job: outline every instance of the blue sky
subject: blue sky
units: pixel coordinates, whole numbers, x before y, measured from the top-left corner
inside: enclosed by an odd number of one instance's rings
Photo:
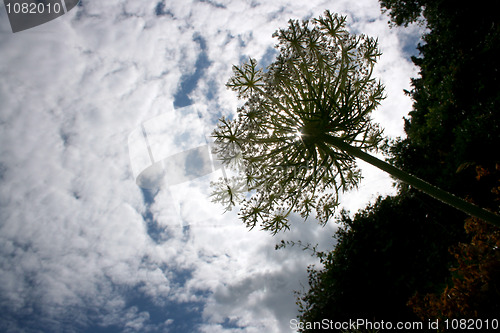
[[[0,198],[0,332],[292,332],[289,323],[297,314],[293,291],[307,287],[307,266],[316,262],[309,253],[293,248],[275,251],[273,247],[283,239],[319,244],[320,249],[332,248],[335,222],[323,227],[312,221],[293,220],[292,230],[274,237],[259,230],[248,231],[239,221],[235,210],[222,215],[223,208],[211,203],[209,182],[222,175],[207,154],[208,136],[221,115],[232,115],[241,103],[225,86],[233,65],[252,57],[267,65],[274,58],[272,32],[287,25],[287,20],[317,17],[327,9],[347,16],[351,31],[377,37],[383,53],[375,72],[386,86],[387,98],[373,116],[391,138],[403,134],[403,118],[411,108],[411,102],[403,92],[417,73],[410,59],[422,30],[414,26],[404,29],[390,28],[376,0],[242,1],[172,1],[86,0],[69,13],[43,25],[12,34],[3,4],[0,9]],[[392,192],[390,177],[361,164],[365,178],[358,191],[344,195],[342,205],[356,211],[378,195]],[[146,170],[157,162],[163,173],[154,168]]]

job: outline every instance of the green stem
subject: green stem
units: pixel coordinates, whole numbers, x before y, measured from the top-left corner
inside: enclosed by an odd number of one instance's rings
[[[326,136],[322,139],[327,143],[382,170],[388,173],[394,177],[443,202],[470,215],[478,218],[498,227],[500,227],[500,216],[494,213],[479,207],[435,186],[396,167],[367,153],[356,147],[352,146],[341,139],[330,136]]]

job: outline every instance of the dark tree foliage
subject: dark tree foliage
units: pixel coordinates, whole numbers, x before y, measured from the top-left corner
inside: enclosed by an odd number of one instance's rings
[[[464,227],[467,233],[472,236],[470,242],[457,244],[449,249],[450,253],[455,257],[456,261],[451,269],[446,288],[439,293],[425,294],[419,292],[410,299],[409,304],[415,313],[424,320],[429,318],[434,321],[440,318],[442,324],[444,319],[472,319],[476,318],[487,319],[497,319],[500,311],[500,229],[487,224],[477,218],[468,218]],[[494,169],[487,169],[476,165],[477,181],[493,184],[492,192],[500,202],[500,164],[497,164]],[[446,326],[442,325],[440,329],[444,330]]]
[[[408,92],[414,101],[413,109],[405,121],[406,138],[398,140],[390,147],[391,163],[430,182],[461,196],[470,198],[481,206],[497,211],[499,203],[491,192],[492,183],[476,181],[476,166],[481,165],[492,169],[500,160],[500,78],[498,55],[500,50],[500,18],[491,1],[467,3],[445,0],[380,0],[382,8],[389,13],[393,25],[405,25],[417,21],[423,22],[429,29],[419,47],[420,55],[412,59],[420,69],[419,77],[412,79],[412,90]],[[457,263],[452,260],[448,249],[460,243],[470,242],[470,236],[463,231],[465,215],[449,209],[436,201],[402,185],[400,195],[381,199],[352,218],[345,215],[341,218],[342,226],[337,235],[338,243],[333,251],[322,256],[324,270],[310,270],[310,290],[300,298],[301,320],[311,321],[329,318],[337,321],[356,318],[410,320],[416,318],[406,303],[413,294],[441,293],[449,282],[449,269]]]
[[[299,298],[301,315],[300,320],[304,322],[320,321],[325,318],[337,321],[346,321],[360,318],[376,321],[419,321],[418,317],[405,305],[416,290],[434,291],[434,281],[441,281],[448,274],[447,263],[451,258],[447,252],[448,245],[458,236],[436,220],[441,216],[428,206],[427,197],[423,194],[416,192],[393,197],[379,198],[377,202],[356,214],[353,219],[344,213],[339,221],[341,226],[335,236],[338,242],[334,251],[319,255],[324,266],[322,270],[309,269],[309,278],[310,290]]]
[[[460,195],[472,195],[488,192],[474,181],[474,168],[466,168],[471,164],[492,165],[500,160],[500,118],[497,113],[500,108],[500,63],[497,58],[500,51],[500,17],[494,7],[494,2],[459,2],[446,0],[418,1],[381,0],[381,5],[389,11],[394,24],[406,24],[413,21],[420,16],[424,17],[430,32],[424,36],[424,44],[419,46],[420,56],[413,58],[414,63],[420,67],[420,77],[412,80],[413,89],[409,93],[414,101],[413,110],[405,123],[407,138],[396,144],[393,150],[395,164],[437,185]],[[485,198],[477,197],[476,202],[487,207],[492,204]]]
[[[406,26],[410,23],[417,21],[421,21],[422,13],[424,9],[424,4],[426,4],[430,1],[422,0],[381,0],[379,1],[384,12],[388,12],[391,19],[390,24],[394,24],[399,26],[403,25]]]

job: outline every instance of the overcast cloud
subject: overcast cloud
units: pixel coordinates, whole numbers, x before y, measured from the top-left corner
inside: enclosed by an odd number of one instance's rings
[[[403,135],[403,118],[411,108],[411,101],[403,94],[416,72],[410,60],[421,32],[417,28],[391,29],[376,0],[352,1],[333,0],[283,1],[171,1],[85,0],[68,14],[39,27],[12,34],[4,6],[0,10],[0,331],[15,332],[291,332],[289,320],[298,315],[293,292],[307,286],[306,266],[316,261],[308,253],[296,248],[274,251],[274,247],[282,238],[320,244],[320,250],[333,247],[334,222],[323,228],[313,222],[296,220],[291,231],[274,237],[259,230],[247,231],[232,211],[222,216],[223,208],[214,205],[206,198],[208,181],[220,175],[221,169],[209,174],[199,171],[208,164],[202,149],[219,116],[233,114],[241,102],[224,86],[231,73],[231,66],[252,56],[267,65],[274,57],[272,32],[287,25],[287,20],[317,17],[327,9],[347,15],[351,31],[377,37],[383,53],[375,73],[385,83],[388,97],[374,115],[389,136]],[[392,192],[390,178],[368,167],[359,192],[347,194],[342,204],[354,211],[378,195]],[[137,177],[148,165],[194,148],[189,158],[183,155],[187,171],[170,164],[170,170],[187,172],[173,175],[171,171],[145,188],[138,186]]]

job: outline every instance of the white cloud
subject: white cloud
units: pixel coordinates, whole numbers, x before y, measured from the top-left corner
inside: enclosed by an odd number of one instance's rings
[[[409,99],[402,94],[415,70],[401,52],[403,33],[389,29],[376,1],[310,1],[301,3],[281,1],[164,1],[165,9],[172,15],[154,16],[157,2],[109,1],[103,2],[88,0],[64,16],[39,27],[12,35],[5,14],[1,14],[0,113],[0,308],[8,310],[1,319],[8,325],[18,325],[15,315],[28,317],[33,329],[36,318],[44,318],[45,329],[78,330],[66,319],[74,317],[77,327],[93,325],[115,325],[130,331],[161,331],[176,327],[180,319],[172,319],[176,305],[202,301],[200,330],[206,332],[231,332],[230,324],[245,327],[244,332],[269,331],[287,332],[289,320],[296,315],[292,291],[307,282],[306,266],[315,260],[307,253],[295,248],[274,252],[274,244],[281,239],[256,230],[248,232],[238,220],[234,211],[219,218],[220,208],[200,199],[206,184],[203,179],[159,190],[152,202],[145,202],[130,163],[128,141],[130,133],[151,119],[171,121],[171,135],[154,146],[159,155],[168,156],[184,145],[190,149],[197,139],[173,140],[189,128],[189,135],[199,137],[207,133],[218,115],[232,113],[240,102],[223,86],[231,73],[231,66],[250,56],[260,60],[275,42],[270,36],[276,29],[285,27],[288,19],[317,16],[327,9],[356,15],[355,29],[378,36],[383,50],[378,72],[387,85],[389,96],[378,117],[392,135],[402,130],[401,118],[410,108]],[[191,99],[208,108],[199,110],[200,119],[171,108],[182,77],[193,75],[200,47],[194,36],[203,38],[210,63],[190,95]],[[320,227],[313,222],[295,221],[296,226],[282,237],[330,247],[335,226]],[[133,289],[159,306],[165,306],[165,316],[160,323],[139,304],[130,304],[128,294]],[[364,189],[368,198],[378,189],[391,182],[383,179],[381,185],[370,175],[371,182]],[[155,241],[148,230],[153,226],[167,235],[160,241]],[[162,128],[163,123],[153,123],[153,127]],[[215,92],[211,98],[206,97],[208,91]],[[351,206],[362,205],[357,199]]]

